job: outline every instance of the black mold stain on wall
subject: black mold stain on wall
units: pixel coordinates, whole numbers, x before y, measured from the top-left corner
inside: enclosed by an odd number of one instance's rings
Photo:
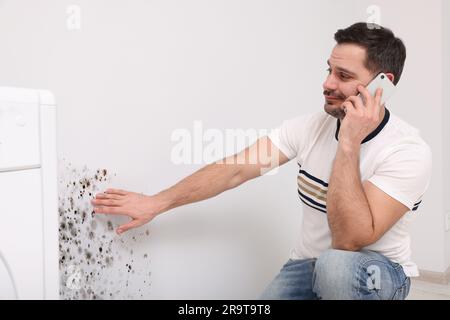
[[[115,227],[125,221],[116,216],[95,214],[90,201],[96,193],[101,192],[111,186],[112,175],[105,169],[89,170],[86,166],[82,168],[74,167],[63,159],[60,163],[59,167],[59,258],[60,280],[60,298],[65,299],[142,299],[148,296],[151,286],[151,267],[148,253],[134,254],[134,248],[150,240],[150,234],[148,230],[118,236],[115,232]]]

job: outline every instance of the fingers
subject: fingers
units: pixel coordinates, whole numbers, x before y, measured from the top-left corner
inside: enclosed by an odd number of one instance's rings
[[[364,86],[360,85],[358,85],[357,89],[363,97],[366,104],[369,105],[370,105],[370,100],[371,102],[373,98],[368,90]]]
[[[377,116],[378,116],[381,110],[381,100],[383,92],[383,90],[382,88],[378,88],[375,95],[375,106],[374,115]]]
[[[124,215],[128,215],[122,211],[124,210],[118,207],[110,206],[105,206],[97,205],[99,206],[95,206],[93,209],[95,213],[105,214]]]
[[[144,223],[142,221],[138,220],[133,220],[128,223],[120,226],[116,231],[119,235],[133,228],[135,228],[140,226]]]
[[[341,108],[345,113],[346,114],[350,112],[353,112],[355,109],[353,103],[349,101],[345,101],[341,106]]]
[[[107,199],[122,200],[124,196],[120,195],[113,194],[99,193],[95,195],[96,199]]]
[[[91,202],[93,205],[100,206],[117,207],[122,205],[123,203],[124,202],[114,199],[100,199],[96,198],[98,199],[92,199]]]
[[[116,189],[110,189],[112,188],[105,190],[105,193],[109,194],[124,195],[128,194],[130,192],[124,191],[126,190]]]
[[[351,96],[347,98],[347,101],[351,102],[354,108],[355,109],[361,111],[364,109],[364,105],[361,97],[357,96]]]
[[[95,199],[91,199],[91,204],[98,206],[102,206],[117,207],[122,205],[123,201],[124,195],[120,195],[117,193],[99,193],[95,195]],[[109,189],[105,192],[107,192],[110,190],[115,190],[113,189]]]

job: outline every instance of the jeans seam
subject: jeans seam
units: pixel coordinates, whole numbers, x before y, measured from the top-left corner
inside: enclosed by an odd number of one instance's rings
[[[401,300],[407,299],[406,298],[409,293],[408,285],[409,286],[410,285],[410,281],[409,277],[406,277],[406,278],[402,284],[396,289],[392,297],[390,298],[393,300],[400,297],[399,296],[401,293]],[[408,292],[406,292],[407,290]]]

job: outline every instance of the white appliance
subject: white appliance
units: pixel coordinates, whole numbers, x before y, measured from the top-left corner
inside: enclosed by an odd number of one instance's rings
[[[56,108],[53,96],[49,91],[3,87],[0,87],[0,299],[59,299],[58,230],[57,163],[56,146]]]

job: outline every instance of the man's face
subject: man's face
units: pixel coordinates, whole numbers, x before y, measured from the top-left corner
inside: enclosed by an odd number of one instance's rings
[[[328,61],[329,69],[329,74],[323,85],[325,100],[325,104],[324,108],[327,113],[336,118],[343,119],[345,114],[341,106],[348,97],[358,95],[357,85],[367,86],[375,75],[367,69],[364,65],[366,58],[366,49],[354,44],[338,44],[334,48]]]

